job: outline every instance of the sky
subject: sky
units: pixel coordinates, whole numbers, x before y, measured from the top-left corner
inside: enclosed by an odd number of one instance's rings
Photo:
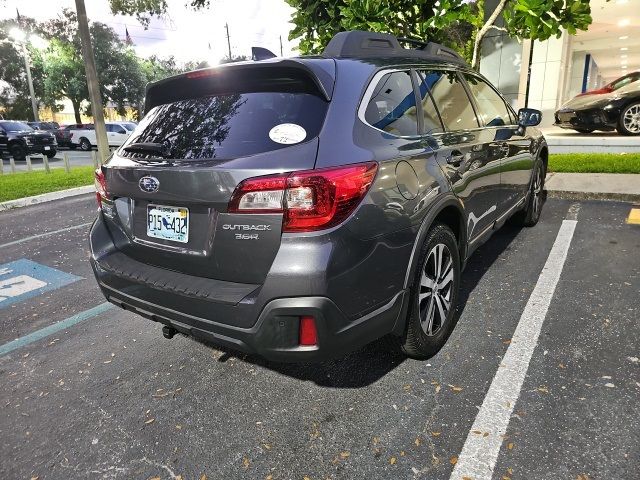
[[[154,54],[163,57],[174,55],[179,62],[207,60],[211,64],[217,64],[221,58],[225,57],[228,51],[225,24],[228,22],[232,55],[250,56],[252,46],[262,46],[280,55],[280,35],[282,39],[284,56],[296,55],[295,43],[288,41],[288,34],[292,26],[289,22],[293,9],[282,0],[211,0],[211,7],[197,11],[185,7],[186,0],[168,0],[169,10],[164,18],[154,18],[146,31],[134,17],[111,15],[107,0],[84,0],[90,21],[101,21],[112,27],[124,41],[127,28],[139,56],[147,57]],[[22,15],[32,17],[41,21],[56,17],[66,7],[75,11],[75,0],[6,0],[0,12],[0,18],[16,17],[16,7]]]

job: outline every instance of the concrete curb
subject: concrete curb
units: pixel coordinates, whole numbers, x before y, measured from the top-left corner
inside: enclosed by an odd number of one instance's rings
[[[61,199],[69,197],[91,193],[95,192],[94,185],[78,187],[65,190],[57,191],[34,196],[21,198],[4,202],[0,202],[0,211],[5,211],[11,209],[24,207]]]
[[[551,172],[547,174],[545,185],[548,197],[561,199],[576,200],[597,200],[631,202],[640,202],[640,175],[636,174],[577,173]]]
[[[547,190],[547,197],[552,198],[570,200],[589,200],[612,201],[616,201],[634,203],[640,203],[640,194],[603,192],[581,192],[557,190]]]

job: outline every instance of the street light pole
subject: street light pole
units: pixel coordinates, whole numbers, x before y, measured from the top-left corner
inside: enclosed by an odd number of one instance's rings
[[[228,43],[228,57],[231,62],[232,56],[230,42],[229,30],[228,23],[225,23],[226,35]]]
[[[109,155],[109,148],[104,117],[102,101],[95,63],[84,0],[75,0],[77,13],[79,31],[82,47],[82,52],[85,68],[93,118],[100,160],[101,164],[105,163]]]
[[[26,46],[26,43],[22,42],[21,45],[23,52],[24,59],[26,72],[29,91],[32,105],[34,119],[35,123],[39,121],[38,108],[37,100],[35,96],[33,84],[32,80],[31,71],[28,53]]]

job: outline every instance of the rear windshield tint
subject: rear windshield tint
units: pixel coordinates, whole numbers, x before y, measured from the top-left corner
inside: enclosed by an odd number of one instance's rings
[[[167,153],[166,158],[179,159],[228,159],[276,150],[292,144],[307,141],[317,136],[324,120],[328,103],[316,95],[304,93],[252,92],[235,94],[215,95],[177,101],[152,108],[136,128],[119,152],[123,156],[131,158],[155,158],[152,153],[126,151],[126,147],[134,143],[159,143],[164,145]]]

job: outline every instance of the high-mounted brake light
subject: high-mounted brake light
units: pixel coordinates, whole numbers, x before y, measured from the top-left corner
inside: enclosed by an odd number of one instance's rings
[[[318,230],[337,225],[350,215],[368,191],[377,171],[377,164],[372,162],[342,167],[293,172],[288,174],[251,178],[243,181],[236,188],[229,203],[228,212],[233,213],[284,213],[283,232],[301,232]]]
[[[209,77],[217,75],[217,70],[213,69],[201,69],[203,70],[198,70],[186,73],[186,78],[193,79],[207,77]]]
[[[96,197],[99,209],[102,209],[102,202],[104,199],[108,199],[108,195],[107,191],[106,180],[103,172],[100,167],[95,170],[94,177],[94,184],[96,191]]]

